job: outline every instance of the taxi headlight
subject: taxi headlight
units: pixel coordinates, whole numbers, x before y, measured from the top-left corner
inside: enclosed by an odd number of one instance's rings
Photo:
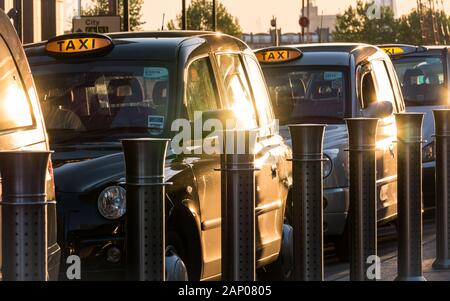
[[[428,162],[435,161],[435,151],[434,142],[432,142],[423,147],[422,157],[422,161],[425,163]]]
[[[126,191],[123,187],[117,186],[109,186],[102,191],[99,195],[97,205],[98,205],[98,209],[101,215],[107,219],[117,219],[123,216],[126,212]]]
[[[327,178],[331,173],[333,168],[333,164],[331,159],[328,155],[324,155],[323,168],[323,178]]]

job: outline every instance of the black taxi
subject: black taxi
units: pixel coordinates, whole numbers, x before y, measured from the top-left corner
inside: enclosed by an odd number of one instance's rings
[[[440,109],[448,109],[450,104],[449,98],[450,82],[448,78],[450,73],[450,51],[449,47],[444,45],[426,46],[419,46],[399,44],[380,45],[380,47],[391,57],[398,76],[406,105],[406,110],[412,112],[421,112],[425,113],[423,126],[423,134],[425,142],[423,149],[423,182],[424,204],[426,209],[434,207],[434,188],[435,162],[434,139],[435,130],[433,114],[433,110]]]
[[[327,124],[324,140],[324,154],[327,159],[324,163],[324,227],[326,236],[335,242],[338,255],[343,259],[348,259],[348,226],[347,222],[349,195],[348,137],[345,118],[360,117],[380,118],[377,139],[377,181],[378,215],[379,221],[387,222],[396,218],[397,200],[396,127],[394,113],[404,112],[405,108],[400,86],[393,66],[388,56],[377,47],[364,44],[332,43],[334,44],[311,44],[266,48],[254,51],[260,62],[268,85],[275,114],[280,122],[280,131],[287,141],[290,141],[287,125],[293,123],[316,123]]]
[[[20,40],[7,15],[0,8],[0,137],[0,151],[49,151],[49,145],[44,122],[36,90],[27,60]],[[50,163],[46,177],[47,218],[46,225],[48,252],[48,280],[57,280],[60,261],[61,250],[57,243],[57,233],[55,196],[53,170]],[[2,277],[2,264],[15,259],[2,257],[2,240],[0,236],[0,281]],[[2,205],[0,197],[0,234],[10,229],[2,229],[2,218],[6,218],[1,209]],[[24,222],[32,224],[29,219]],[[7,244],[15,242],[3,241]],[[19,256],[24,256],[25,251]]]
[[[124,180],[124,161],[120,140],[125,138],[150,137],[172,138],[179,134],[179,124],[193,124],[202,118],[232,111],[241,129],[256,129],[258,133],[256,160],[256,222],[257,268],[278,262],[283,239],[284,245],[292,243],[281,234],[291,229],[283,224],[287,197],[292,182],[290,166],[285,159],[291,156],[290,149],[279,135],[264,79],[258,62],[252,51],[240,40],[226,35],[207,32],[187,32],[155,32],[121,33],[105,35],[75,34],[60,36],[45,42],[26,46],[26,51],[37,87],[50,139],[51,148],[55,151],[53,158],[58,203],[59,241],[63,249],[64,258],[72,254],[81,256],[82,279],[124,279],[124,257],[124,220],[126,216],[126,191],[118,184]],[[167,258],[175,256],[176,260],[167,260],[167,279],[184,280],[184,266],[189,280],[221,279],[221,252],[220,173],[214,170],[220,166],[219,156],[198,152],[177,152],[171,144],[166,157],[166,180],[174,184],[166,189],[167,224],[166,229]],[[191,136],[181,142],[191,150],[200,147],[202,142]]]

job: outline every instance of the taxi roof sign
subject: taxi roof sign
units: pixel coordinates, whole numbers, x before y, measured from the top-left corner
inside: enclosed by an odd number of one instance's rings
[[[303,53],[299,49],[291,47],[273,47],[271,48],[267,48],[256,51],[255,55],[260,63],[282,63],[292,61],[300,58]]]
[[[66,55],[74,55],[81,54],[94,53],[108,49],[113,48],[113,42],[108,36],[99,34],[85,33],[76,33],[56,37],[49,40],[46,45],[46,51],[53,54]]]
[[[427,50],[427,48],[422,46],[415,46],[411,45],[397,44],[398,45],[392,44],[394,45],[380,45],[379,48],[381,49],[387,54],[392,57],[398,56],[401,55],[405,55],[414,53],[423,52]]]
[[[405,52],[405,50],[403,48],[399,47],[381,47],[381,48],[384,52],[390,56],[398,55],[406,53]]]

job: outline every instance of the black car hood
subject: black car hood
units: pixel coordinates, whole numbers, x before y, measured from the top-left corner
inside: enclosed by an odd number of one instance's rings
[[[55,148],[55,152],[52,157],[52,161],[54,165],[55,186],[57,191],[62,192],[77,192],[77,193],[89,191],[104,184],[117,181],[124,176],[124,158],[121,152],[120,143],[112,145],[97,145],[96,147],[87,145],[79,146],[69,146],[62,148]]]

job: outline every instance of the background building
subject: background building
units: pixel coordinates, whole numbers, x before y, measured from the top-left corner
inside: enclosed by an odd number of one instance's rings
[[[388,6],[393,10],[394,14],[394,16],[397,16],[397,13],[396,0],[378,0],[380,1],[382,6]]]
[[[300,44],[305,42],[312,43],[324,43],[332,41],[332,32],[334,31],[336,23],[336,15],[325,15],[320,11],[319,13],[319,8],[315,3],[315,1],[310,0],[309,14],[310,24],[309,31],[305,29],[305,36],[303,41],[302,33],[282,33],[282,28],[278,28],[279,42],[280,45],[285,45]],[[275,30],[271,29],[270,28],[269,33],[245,33],[242,38],[250,47],[254,49],[276,45]],[[304,16],[308,16],[308,12],[305,6]],[[301,9],[299,18],[303,15]]]
[[[22,29],[18,36],[22,36],[23,43],[30,43],[48,39],[56,35],[62,34],[64,31],[64,0],[0,0],[0,9],[3,9],[7,14],[13,7],[23,12],[22,19]],[[23,9],[19,9],[21,5]]]

